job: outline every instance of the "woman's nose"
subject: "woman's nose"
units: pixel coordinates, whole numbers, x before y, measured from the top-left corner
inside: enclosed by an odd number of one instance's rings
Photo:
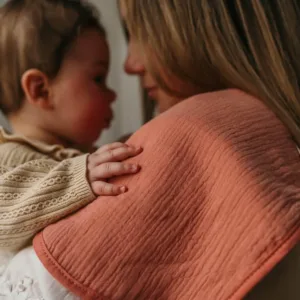
[[[145,72],[145,68],[143,63],[139,58],[134,56],[129,52],[125,61],[124,65],[124,69],[127,74],[134,75],[140,75],[144,73]]]

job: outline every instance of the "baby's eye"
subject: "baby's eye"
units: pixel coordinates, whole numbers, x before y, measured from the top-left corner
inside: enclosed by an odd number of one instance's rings
[[[101,84],[105,82],[105,77],[103,76],[96,76],[94,79],[95,83],[97,84]]]

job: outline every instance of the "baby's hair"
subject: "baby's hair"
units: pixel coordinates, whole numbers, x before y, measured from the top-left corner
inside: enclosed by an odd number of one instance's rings
[[[5,115],[9,114],[18,110],[22,105],[24,94],[21,85],[21,80],[23,73],[32,68],[37,69],[46,74],[50,78],[54,78],[57,74],[60,68],[63,58],[75,39],[83,28],[96,28],[101,34],[105,35],[105,31],[100,22],[96,9],[92,6],[80,0],[10,0],[4,5],[0,9],[0,108]]]

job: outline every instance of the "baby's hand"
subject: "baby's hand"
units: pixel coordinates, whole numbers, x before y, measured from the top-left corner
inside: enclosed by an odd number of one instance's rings
[[[140,169],[140,166],[136,164],[122,163],[122,161],[130,157],[136,156],[142,152],[142,148],[134,148],[125,144],[121,143],[113,143],[104,146],[100,148],[96,151],[88,156],[87,165],[87,177],[90,184],[91,188],[95,195],[118,195],[126,192],[127,188],[124,186],[118,186],[111,184],[107,183],[106,180],[115,176],[137,173]]]

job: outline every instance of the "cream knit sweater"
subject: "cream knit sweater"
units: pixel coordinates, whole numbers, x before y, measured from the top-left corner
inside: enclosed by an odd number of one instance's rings
[[[33,141],[21,136],[15,135],[9,135],[0,127],[0,250],[16,251],[24,247],[29,244],[36,233],[50,224],[74,212],[83,206],[91,202],[96,198],[90,188],[89,184],[86,179],[86,155],[74,149],[66,149],[58,145],[47,145],[37,141]]]

